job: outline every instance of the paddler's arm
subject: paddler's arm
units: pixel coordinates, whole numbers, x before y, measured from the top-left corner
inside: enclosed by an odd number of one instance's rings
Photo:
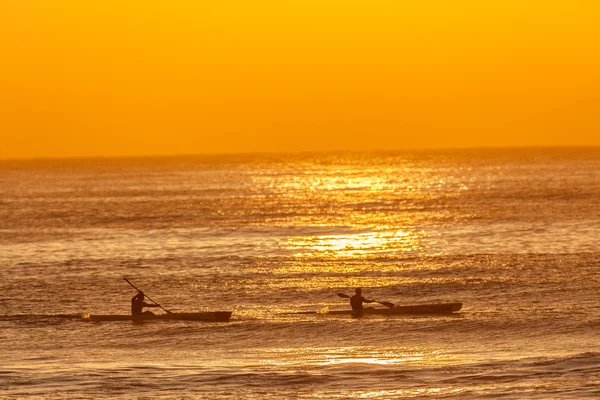
[[[365,298],[363,298],[363,302],[366,303],[373,303],[377,301],[374,300],[369,300]]]

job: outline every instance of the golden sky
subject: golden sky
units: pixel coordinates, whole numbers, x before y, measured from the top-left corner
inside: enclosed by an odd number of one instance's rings
[[[0,0],[0,158],[9,158],[334,150],[387,150],[413,148],[500,146],[600,145],[600,0],[573,0],[193,0]]]

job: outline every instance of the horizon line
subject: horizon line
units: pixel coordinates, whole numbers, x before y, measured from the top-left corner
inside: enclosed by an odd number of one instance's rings
[[[354,150],[343,149],[333,150],[310,150],[263,151],[227,152],[195,153],[144,154],[118,155],[58,156],[3,158],[0,154],[0,162],[66,161],[67,160],[98,160],[121,159],[139,159],[162,158],[194,157],[243,156],[278,155],[307,155],[330,154],[366,154],[389,153],[411,153],[434,152],[448,151],[501,150],[517,150],[570,149],[600,149],[600,145],[528,145],[520,146],[481,146],[418,148],[392,149]]]

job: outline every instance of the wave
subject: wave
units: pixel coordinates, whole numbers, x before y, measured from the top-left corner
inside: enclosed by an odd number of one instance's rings
[[[0,321],[8,321],[31,320],[41,320],[64,319],[81,319],[84,313],[80,313],[76,314],[16,314],[0,315]]]
[[[257,399],[267,396],[271,398],[288,398],[292,395],[298,396],[347,398],[354,397],[395,398],[419,394],[419,398],[452,398],[471,399],[504,397],[533,399],[556,398],[591,398],[599,396],[600,353],[588,352],[559,357],[529,358],[471,363],[437,365],[372,364],[368,359],[308,366],[301,359],[295,362],[230,363],[226,365],[170,364],[141,365],[105,363],[70,365],[59,368],[51,367],[28,368],[16,367],[0,368],[0,382],[10,383],[3,394],[19,397],[34,395],[44,397],[60,392],[62,398],[75,398],[89,396],[96,398],[130,398],[134,396],[159,394],[161,399],[174,398],[176,393],[191,399],[209,398],[224,399],[233,392],[246,398]]]

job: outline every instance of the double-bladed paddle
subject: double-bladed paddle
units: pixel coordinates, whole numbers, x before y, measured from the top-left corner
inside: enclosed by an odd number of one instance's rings
[[[390,308],[394,307],[394,304],[390,302],[385,301],[383,302],[375,300],[371,300],[374,302],[378,303],[387,307]],[[342,293],[337,293],[338,296],[342,298],[350,299],[352,297]]]
[[[123,277],[124,280],[135,289],[139,292],[141,292],[145,294],[143,295],[147,298],[162,309],[169,314],[172,314],[172,312],[163,308],[163,307],[148,296],[142,291],[132,284],[127,278]]]

